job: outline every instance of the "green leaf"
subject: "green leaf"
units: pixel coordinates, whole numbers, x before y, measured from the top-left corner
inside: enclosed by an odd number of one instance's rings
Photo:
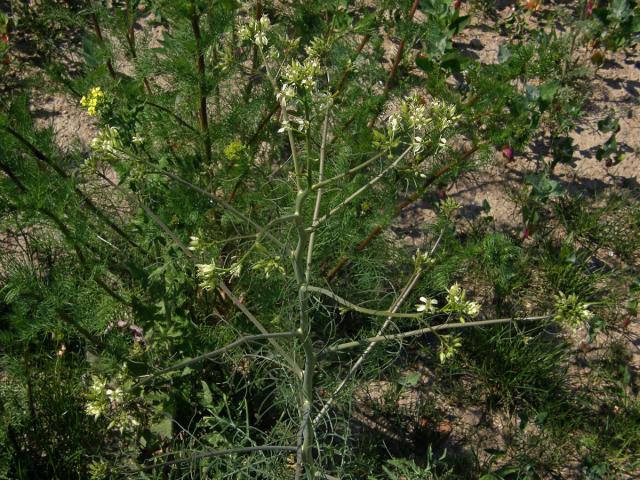
[[[463,70],[469,62],[468,58],[454,51],[447,54],[443,56],[440,62],[440,66],[444,69],[449,71],[453,73],[458,73]]]
[[[559,137],[553,140],[553,157],[555,162],[558,163],[566,164],[571,162],[573,158],[573,154],[574,150],[573,145],[573,139],[569,137]]]
[[[543,110],[547,108],[553,100],[560,86],[558,82],[549,82],[540,86],[539,90],[540,94],[539,102],[541,110]]]
[[[206,407],[212,407],[213,405],[213,396],[211,391],[207,383],[203,381],[201,381],[202,389],[203,387],[202,400],[202,404]]]
[[[499,47],[498,54],[498,63],[503,64],[507,62],[511,57],[512,54],[510,49],[508,45],[504,44]]]
[[[433,72],[436,67],[436,63],[432,60],[426,56],[418,56],[415,61],[417,66],[422,70],[428,73],[429,73]]]
[[[173,423],[171,417],[166,417],[158,422],[151,425],[150,430],[164,439],[168,439],[172,437],[172,427]]]
[[[453,19],[450,23],[448,27],[450,31],[452,36],[457,35],[461,31],[469,24],[470,20],[470,15],[464,15]]]
[[[399,383],[404,386],[415,386],[418,382],[420,380],[421,376],[419,372],[414,372],[404,376],[402,379],[400,379]]]
[[[599,131],[604,133],[611,132],[616,132],[620,130],[619,123],[617,119],[610,115],[605,118],[597,122],[597,127]]]

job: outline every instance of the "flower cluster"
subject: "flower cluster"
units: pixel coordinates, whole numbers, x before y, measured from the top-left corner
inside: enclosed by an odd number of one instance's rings
[[[418,153],[422,151],[429,142],[426,137],[436,134],[434,141],[440,149],[447,144],[447,136],[451,127],[455,126],[460,117],[456,111],[456,107],[443,101],[435,99],[428,106],[424,99],[417,95],[412,95],[403,101],[399,111],[391,114],[387,120],[387,136],[392,140],[400,131],[405,131],[410,135],[413,152]]]
[[[91,141],[90,146],[93,152],[109,159],[119,159],[122,155],[122,145],[118,129],[114,127],[108,127],[99,131],[96,137]]]
[[[461,347],[462,343],[459,337],[455,335],[443,335],[439,337],[440,341],[440,345],[438,350],[438,354],[440,362],[444,363],[455,355],[456,351]]]
[[[240,27],[239,32],[239,36],[241,40],[249,40],[259,47],[266,47],[268,44],[268,39],[266,33],[270,30],[271,26],[269,18],[264,14],[259,20],[252,20],[247,24]]]
[[[446,304],[442,309],[444,312],[460,314],[459,318],[460,322],[465,322],[465,316],[474,317],[478,315],[480,311],[480,305],[476,302],[466,300],[466,294],[465,292],[458,283],[454,283],[447,291]]]
[[[280,256],[274,256],[276,257],[260,260],[254,264],[252,268],[253,270],[262,271],[267,279],[274,273],[280,274],[284,274],[285,270],[280,263]]]
[[[200,287],[204,290],[212,290],[216,287],[217,279],[219,274],[219,270],[216,266],[213,260],[208,264],[197,264],[197,275],[200,281]]]
[[[310,91],[315,85],[315,78],[320,74],[320,60],[315,56],[309,56],[302,62],[294,59],[290,64],[284,67],[282,71],[283,87],[287,85],[294,85]]]
[[[116,428],[122,432],[127,428],[138,426],[139,422],[125,411],[124,407],[125,403],[125,393],[121,386],[110,385],[105,378],[98,376],[92,376],[92,383],[86,395],[87,399],[85,406],[85,412],[97,419],[101,417],[107,417],[112,420],[107,428]],[[124,373],[119,375],[120,378]]]
[[[593,313],[588,309],[589,305],[581,302],[575,294],[566,295],[562,292],[555,296],[556,305],[555,303],[556,313],[554,320],[574,328],[576,328],[588,321],[593,317]]]
[[[317,57],[314,55],[308,57],[302,62],[294,60],[282,69],[281,78],[283,82],[278,93],[276,95],[278,101],[284,109],[290,106],[295,106],[295,100],[299,93],[298,89],[309,92],[315,89],[315,79],[320,73],[320,63]],[[301,116],[289,114],[287,119],[283,118],[281,127],[278,131],[281,133],[293,130],[303,133],[309,128],[309,122]],[[318,95],[318,98],[315,99],[317,104],[322,105],[325,103],[322,95]]]
[[[90,90],[89,95],[81,97],[81,105],[88,110],[89,115],[96,115],[99,107],[104,101],[105,97],[104,93],[100,87],[95,87]]]

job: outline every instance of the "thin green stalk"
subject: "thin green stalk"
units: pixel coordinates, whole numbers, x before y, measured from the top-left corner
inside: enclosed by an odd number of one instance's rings
[[[478,327],[517,322],[540,321],[551,319],[552,315],[514,318],[507,318],[486,320],[471,322],[464,322],[449,324],[443,324],[391,335],[380,335],[355,341],[347,342],[326,348],[325,352],[336,352],[345,350],[374,342],[378,343],[391,340],[401,340],[407,338],[436,332],[442,330],[458,329],[465,328]]]
[[[332,299],[344,306],[352,310],[365,314],[375,316],[383,316],[391,318],[406,318],[419,319],[423,317],[423,315],[419,313],[399,313],[392,311],[387,311],[371,309],[359,306],[348,301],[328,290],[320,287],[306,285],[303,287],[305,291],[319,293]]]
[[[311,186],[311,190],[314,191],[323,188],[323,187],[335,182],[355,173],[364,168],[365,168],[375,161],[382,157],[386,152],[380,152],[369,159],[352,168],[341,174],[335,176],[331,178],[324,180],[320,180],[316,183]]]
[[[110,219],[108,215],[96,206],[95,203],[76,186],[74,184],[74,190],[82,199],[84,205],[121,237],[140,252],[145,251],[138,244],[117,225]],[[40,164],[48,166],[64,179],[69,179],[69,175],[50,159],[25,137],[10,126],[5,126],[5,130],[26,146]]]

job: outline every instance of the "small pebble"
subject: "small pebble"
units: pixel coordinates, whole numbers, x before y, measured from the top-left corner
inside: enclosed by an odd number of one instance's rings
[[[480,50],[484,48],[484,46],[481,41],[477,38],[475,38],[470,41],[470,47],[477,50]]]

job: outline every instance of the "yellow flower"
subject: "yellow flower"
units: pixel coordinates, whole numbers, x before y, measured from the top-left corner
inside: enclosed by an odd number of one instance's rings
[[[81,97],[81,105],[87,109],[89,115],[96,115],[98,106],[103,100],[105,95],[104,94],[100,87],[95,87],[90,90],[89,95]]]

